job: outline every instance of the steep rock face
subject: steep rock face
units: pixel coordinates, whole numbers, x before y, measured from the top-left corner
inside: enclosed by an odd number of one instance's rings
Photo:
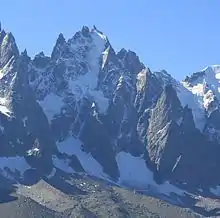
[[[187,183],[193,185],[211,185],[216,184],[219,180],[218,170],[216,166],[219,162],[217,155],[212,151],[215,150],[216,152],[220,149],[213,144],[208,142],[204,136],[195,127],[191,110],[187,107],[183,108],[172,85],[167,85],[164,91],[158,100],[150,118],[148,131],[147,134],[147,148],[150,159],[155,165],[159,178],[165,178],[180,183]],[[212,168],[212,173],[209,172]]]
[[[168,163],[172,166],[175,164],[170,161],[177,158],[175,153],[177,149],[179,153],[178,145],[172,145],[171,141],[175,142],[180,136],[180,132],[178,129],[178,124],[180,125],[182,121],[182,108],[178,99],[175,91],[170,84],[164,88],[165,89],[158,101],[154,109],[153,109],[149,124],[147,135],[147,143],[149,154],[150,159],[157,164],[157,169],[162,167],[166,167],[171,168],[162,162],[164,161]],[[163,154],[168,155],[169,162]],[[169,146],[174,146],[172,147],[169,150]],[[164,151],[168,148],[168,152]]]
[[[5,32],[3,29],[0,34],[0,60],[1,58],[0,67],[2,68],[6,66],[6,63],[7,65],[9,61],[11,62],[18,57],[19,53],[17,46],[15,42],[15,40],[12,34],[13,33],[5,33]]]
[[[139,139],[144,146],[146,146],[147,142],[147,140],[146,136],[148,131],[149,125],[149,119],[151,114],[151,110],[156,106],[157,101],[163,90],[163,89],[159,81],[155,75],[149,69],[145,69],[141,71],[140,71],[137,76],[136,87],[136,95],[134,104],[138,115],[138,120],[136,130],[137,128],[137,132]],[[145,148],[144,152],[147,160],[149,155],[147,150]]]
[[[135,106],[137,110],[139,115],[143,113],[145,109],[149,108],[153,108],[151,107],[154,106],[159,96],[161,95],[162,91],[163,90],[161,85],[155,75],[156,74],[151,73],[149,69],[145,69],[141,71],[140,71],[137,76],[136,88],[137,92],[135,102]]]
[[[26,51],[19,56],[18,55],[18,51],[13,37],[10,33],[9,36],[12,39],[8,39],[8,46],[4,47],[4,54],[0,59],[2,64],[1,67],[1,77],[0,81],[1,87],[0,91],[1,95],[0,109],[1,137],[0,136],[1,144],[1,156],[12,156],[16,155],[21,156],[27,156],[30,160],[30,164],[38,163],[38,167],[41,168],[39,163],[49,163],[51,160],[51,152],[55,149],[54,142],[51,136],[47,120],[42,109],[36,101],[34,93],[28,83],[28,66],[30,59],[27,55]],[[40,153],[40,156],[31,158],[31,149],[38,149]]]

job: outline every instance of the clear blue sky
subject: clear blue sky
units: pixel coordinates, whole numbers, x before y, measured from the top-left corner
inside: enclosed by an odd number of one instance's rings
[[[179,79],[183,78],[188,74],[199,70],[210,64],[220,64],[220,0],[117,0],[111,0],[107,1],[99,0],[16,0],[12,1],[4,1],[0,2],[0,19],[4,28],[13,33],[15,37],[20,50],[27,48],[29,55],[32,56],[42,50],[44,50],[46,54],[50,54],[59,33],[62,32],[66,38],[70,37],[84,25],[91,26],[94,24],[107,35],[113,46],[117,50],[123,47],[135,51],[146,65],[154,70],[165,69],[175,77]]]

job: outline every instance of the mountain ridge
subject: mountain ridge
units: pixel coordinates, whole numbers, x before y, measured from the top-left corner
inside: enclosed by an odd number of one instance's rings
[[[53,178],[59,170],[69,174],[83,171],[90,175],[109,181],[118,185],[142,190],[149,189],[158,194],[162,194],[170,198],[172,193],[180,197],[188,194],[188,189],[196,190],[200,187],[210,190],[220,184],[220,177],[218,173],[220,144],[219,107],[219,66],[208,67],[200,72],[187,77],[183,82],[179,82],[164,70],[154,73],[141,62],[135,52],[123,49],[116,53],[105,35],[95,27],[90,29],[85,26],[71,38],[67,41],[62,34],[59,35],[50,57],[41,52],[31,59],[28,55],[26,50],[20,55],[13,36],[0,29],[0,120],[1,130],[0,141],[1,145],[0,162],[2,166],[0,171],[7,179],[22,182],[29,178],[33,171],[38,179],[46,175]]]

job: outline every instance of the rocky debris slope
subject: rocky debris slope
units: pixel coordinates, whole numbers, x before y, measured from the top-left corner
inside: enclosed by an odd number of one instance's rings
[[[12,190],[8,189],[7,193],[3,194],[0,188],[0,200],[2,204],[0,204],[1,213],[3,217],[8,218],[16,217],[20,218],[37,217],[37,218],[50,217],[70,218],[77,217],[159,217],[163,218],[168,217],[202,217],[191,210],[178,207],[155,198],[135,193],[133,191],[110,185],[86,176],[78,176],[80,175],[70,176],[65,173],[59,172],[56,176],[48,180],[41,180],[33,186],[28,186],[18,185]]]

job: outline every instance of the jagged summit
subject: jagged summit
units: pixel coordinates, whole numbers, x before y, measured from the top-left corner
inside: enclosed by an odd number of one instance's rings
[[[213,78],[213,75],[216,79],[220,78],[220,65],[210,65],[212,66],[208,66],[200,71],[192,74],[191,76],[187,76],[184,80],[183,82],[185,82],[189,84],[190,86],[190,83],[194,83],[198,81],[198,80],[202,81],[200,80],[208,79],[209,81],[209,77],[212,78]]]
[[[27,49],[25,49],[22,53],[21,51],[21,56],[26,56],[27,58],[28,54]]]
[[[60,33],[57,40],[56,44],[62,44],[66,43],[65,37],[64,37],[63,33]]]
[[[220,100],[220,66],[218,65],[211,65],[213,66],[209,66],[204,69],[189,76],[183,81],[183,85],[195,95],[198,96],[198,97],[204,106],[207,111],[211,106],[212,110],[217,107],[216,106],[217,105],[219,104],[216,102]],[[215,104],[215,108],[213,108],[213,104]]]

